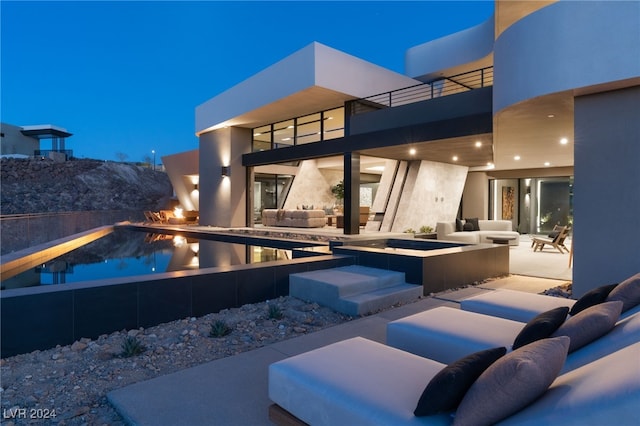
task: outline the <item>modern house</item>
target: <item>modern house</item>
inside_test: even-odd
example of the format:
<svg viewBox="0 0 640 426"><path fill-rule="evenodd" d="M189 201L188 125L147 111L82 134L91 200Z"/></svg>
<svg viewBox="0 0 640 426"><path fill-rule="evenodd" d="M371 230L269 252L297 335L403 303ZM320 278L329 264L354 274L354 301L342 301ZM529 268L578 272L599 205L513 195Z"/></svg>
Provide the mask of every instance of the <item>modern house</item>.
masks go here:
<svg viewBox="0 0 640 426"><path fill-rule="evenodd" d="M63 161L72 156L73 154L71 150L67 150L65 146L65 139L73 135L65 129L48 124L44 125L17 126L1 122L0 127L1 131L0 155L13 156L17 155L26 156L39 156L52 158ZM41 139L51 140L51 150L41 149Z"/></svg>
<svg viewBox="0 0 640 426"><path fill-rule="evenodd" d="M359 205L372 209L366 230L398 231L466 217L512 220L514 229L522 233L544 233L555 224L571 225L574 245L573 282L577 296L592 288L639 272L640 258L636 255L640 229L634 225L640 206L640 114L640 2L496 1L494 17L476 27L410 48L405 52L405 76L315 42L196 107L196 132L201 143L198 150L162 158L182 206L200 211L200 224L230 227L257 224L263 208L294 209L303 205L330 209L337 202L330 188L344 180L344 233L359 234Z"/></svg>

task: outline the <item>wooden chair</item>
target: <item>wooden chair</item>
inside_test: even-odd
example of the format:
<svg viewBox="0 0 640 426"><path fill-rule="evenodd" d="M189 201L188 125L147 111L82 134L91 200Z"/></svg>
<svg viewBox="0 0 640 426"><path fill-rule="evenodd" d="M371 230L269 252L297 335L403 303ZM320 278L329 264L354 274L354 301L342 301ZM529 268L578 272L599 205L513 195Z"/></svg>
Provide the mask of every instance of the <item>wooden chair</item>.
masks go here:
<svg viewBox="0 0 640 426"><path fill-rule="evenodd" d="M564 226L560 226L556 225L553 230L551 235L555 235L553 238L549 237L550 238L534 237L532 240L532 245L534 252L540 250L541 252L545 245L550 245L556 249L562 254L571 252L565 245L564 242L571 228Z"/></svg>

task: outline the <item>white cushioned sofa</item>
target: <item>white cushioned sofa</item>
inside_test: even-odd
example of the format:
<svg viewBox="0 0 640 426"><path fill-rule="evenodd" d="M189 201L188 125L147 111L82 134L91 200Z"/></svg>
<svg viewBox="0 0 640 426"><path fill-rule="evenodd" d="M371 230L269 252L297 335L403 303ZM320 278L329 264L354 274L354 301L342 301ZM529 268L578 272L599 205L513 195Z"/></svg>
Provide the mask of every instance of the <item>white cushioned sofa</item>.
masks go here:
<svg viewBox="0 0 640 426"><path fill-rule="evenodd" d="M476 244L483 243L491 243L493 242L485 237L490 236L501 236L514 237L514 240L509 241L509 245L519 246L519 233L512 230L512 222L508 220L478 220L479 230L469 231L460 231L456 229L456 222L438 222L436 226L437 238L439 240L455 241L460 242Z"/></svg>
<svg viewBox="0 0 640 426"><path fill-rule="evenodd" d="M326 215L324 210L318 209L310 210L276 209L266 209L262 211L262 224L266 226L293 227L307 228L324 227L326 224Z"/></svg>

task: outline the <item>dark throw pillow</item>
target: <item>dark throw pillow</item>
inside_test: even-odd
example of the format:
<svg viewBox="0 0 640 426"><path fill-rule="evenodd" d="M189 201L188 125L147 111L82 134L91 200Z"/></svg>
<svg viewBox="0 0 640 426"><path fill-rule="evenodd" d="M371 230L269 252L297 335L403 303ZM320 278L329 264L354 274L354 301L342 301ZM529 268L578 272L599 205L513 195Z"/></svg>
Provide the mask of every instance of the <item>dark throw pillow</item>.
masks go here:
<svg viewBox="0 0 640 426"><path fill-rule="evenodd" d="M552 309L537 315L526 324L515 339L513 345L513 351L523 346L538 340L549 337L553 333L563 324L567 317L570 308L565 306Z"/></svg>
<svg viewBox="0 0 640 426"><path fill-rule="evenodd" d="M447 366L432 378L424 390L414 411L414 416L426 416L455 410L468 390L480 375L492 364L506 354L506 347L498 347L477 352L464 357Z"/></svg>
<svg viewBox="0 0 640 426"><path fill-rule="evenodd" d="M577 314L583 310L590 307L604 302L611 291L615 288L617 284L610 284L593 289L586 293L578 299L571 309L569 315L573 316Z"/></svg>
<svg viewBox="0 0 640 426"><path fill-rule="evenodd" d="M554 239L561 233L558 231L551 231L548 235L549 238Z"/></svg>
<svg viewBox="0 0 640 426"><path fill-rule="evenodd" d="M464 229L464 223L462 220L458 219L456 219L456 232L462 232Z"/></svg>
<svg viewBox="0 0 640 426"><path fill-rule="evenodd" d="M470 223L473 225L473 229L474 231L478 231L480 230L478 220L478 218L466 218L465 221L465 223Z"/></svg>
<svg viewBox="0 0 640 426"><path fill-rule="evenodd" d="M468 391L457 409L453 422L453 426L476 426L491 425L509 416L527 406L543 394L557 377L566 359L570 338L563 336L555 338L539 340L504 356L491 365L476 381Z"/></svg>
<svg viewBox="0 0 640 426"><path fill-rule="evenodd" d="M465 231L469 232L474 231L474 228L472 223L466 222L463 226L463 231Z"/></svg>

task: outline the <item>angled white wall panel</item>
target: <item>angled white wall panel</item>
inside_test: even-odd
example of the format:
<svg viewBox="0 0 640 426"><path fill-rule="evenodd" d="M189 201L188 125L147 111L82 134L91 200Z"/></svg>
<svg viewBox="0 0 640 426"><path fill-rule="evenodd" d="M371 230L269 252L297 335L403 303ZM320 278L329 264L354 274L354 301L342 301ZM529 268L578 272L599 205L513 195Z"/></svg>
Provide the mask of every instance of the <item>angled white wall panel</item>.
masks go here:
<svg viewBox="0 0 640 426"><path fill-rule="evenodd" d="M405 71L408 76L418 78L428 75L434 75L438 72L483 59L492 53L494 41L494 19L493 17L481 24L463 31L410 48L405 54Z"/></svg>
<svg viewBox="0 0 640 426"><path fill-rule="evenodd" d="M510 26L496 41L494 55L494 113L521 101L548 94L636 77L640 76L640 1L561 1L538 10Z"/></svg>

